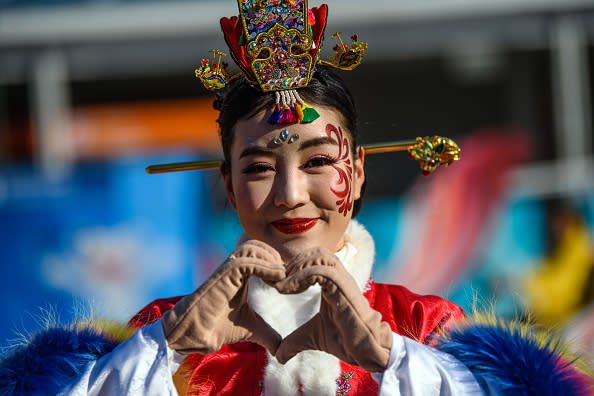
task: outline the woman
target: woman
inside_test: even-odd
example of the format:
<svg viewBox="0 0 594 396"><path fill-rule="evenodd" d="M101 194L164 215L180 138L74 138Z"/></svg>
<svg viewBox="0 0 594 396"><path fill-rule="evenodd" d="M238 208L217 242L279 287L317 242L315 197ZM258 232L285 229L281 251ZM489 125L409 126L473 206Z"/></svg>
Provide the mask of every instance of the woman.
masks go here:
<svg viewBox="0 0 594 396"><path fill-rule="evenodd" d="M204 392L238 394L238 389L258 395L264 388L270 394L322 394L336 394L336 379L364 394L377 393L379 385L368 372L383 372L388 365L393 331L425 342L448 321L460 317L463 313L456 305L434 296L417 296L402 287L381 285L369 281L374 255L373 241L365 229L350 218L359 210L364 180L364 154L356 142L356 113L351 95L334 73L320 67L307 87L300 91L301 98L316 108L321 117L308 124L275 125L268 123L275 95L261 93L242 81L234 85L218 106L222 109L219 119L225 160L221 168L229 202L236 211L245 233L235 253L195 294L180 301L163 299L150 305L132 320L137 325L150 322L177 303L162 319L169 347L185 353L199 352L208 356L191 356L182 370L188 377L183 381ZM214 300L203 290L220 288L222 293ZM244 259L247 254L257 256L257 263ZM246 340L261 344L234 344ZM369 307L370 303L382 312L383 316ZM197 344L196 337L209 338Z"/></svg>
<svg viewBox="0 0 594 396"><path fill-rule="evenodd" d="M465 337L478 335L473 331L451 332L452 338L441 338L441 333L464 316L459 306L435 296L418 296L403 287L373 283L369 278L374 257L373 241L367 231L352 218L358 211L365 181L364 152L357 144L356 115L352 97L340 79L320 65L315 69L303 60L316 60L325 24L325 6L308 11L306 2L295 0L290 2L241 0L242 19L221 20L227 41L246 78L231 83L217 101L224 157L221 169L228 200L237 213L245 232L233 253L195 292L187 296L154 301L129 322L140 330L117 346L107 331L77 327L45 332L1 362L0 389L26 394L117 395L163 395L190 394L213 395L391 395L480 394L522 388L526 376L509 381L485 363L516 359L515 350L502 357L487 347L479 360L465 357L478 346L476 341L465 346ZM566 385L575 373L554 356L549 359L554 365L538 375L558 381L535 390L537 395L557 392L561 383L565 395L583 388ZM202 76L216 85L227 85L222 72L213 73L206 62ZM335 60L337 65L359 62L351 56ZM488 347L499 346L485 331L478 338L489 338ZM277 19L266 12L285 8ZM291 90L269 88L295 83ZM251 18L266 23L248 24L245 16Z"/></svg>
<svg viewBox="0 0 594 396"><path fill-rule="evenodd" d="M236 211L245 232L233 253L202 286L189 296L156 301L139 313L131 322L138 327L151 323L114 351L91 364L71 392L75 394L130 391L130 384L142 384L142 393L174 393L171 377L175 372L179 393L217 394L334 395L341 389L350 394L425 394L427 387L450 391L479 392L479 387L465 367L451 358L417 342L426 342L449 321L462 316L462 311L454 304L434 296L417 296L402 287L376 284L369 280L374 253L373 241L365 229L350 219L359 209L364 180L364 154L356 142L356 113L351 95L336 75L320 66L307 87L300 91L300 96L317 110L319 118L308 124L268 124L274 105L274 95L259 92L244 81L237 81L219 101L221 134L225 157L221 170L230 204ZM419 374L411 377L410 372L415 366L424 367Z"/></svg>
<svg viewBox="0 0 594 396"><path fill-rule="evenodd" d="M72 395L101 394L215 394L324 395L347 394L426 394L426 388L479 392L479 387L466 367L447 356L416 341L427 342L446 322L463 315L459 307L435 296L417 296L402 287L375 284L369 280L374 257L373 241L363 227L350 219L359 209L364 180L364 155L356 141L356 114L351 94L334 74L320 67L301 96L316 108L320 117L308 124L272 125L267 120L273 111L274 95L260 92L239 79L219 101L221 134L225 157L221 170L230 204L236 210L245 233L228 259L191 296L155 301L133 318L131 325L142 328L128 340L109 352L107 348L77 367L60 390ZM409 375L416 366L418 375Z"/></svg>

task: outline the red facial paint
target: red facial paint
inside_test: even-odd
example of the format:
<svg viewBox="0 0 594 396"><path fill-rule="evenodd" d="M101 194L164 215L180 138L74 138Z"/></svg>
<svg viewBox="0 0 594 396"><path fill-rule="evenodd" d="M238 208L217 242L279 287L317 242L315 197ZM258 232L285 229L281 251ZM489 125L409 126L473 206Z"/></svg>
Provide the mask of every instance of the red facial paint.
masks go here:
<svg viewBox="0 0 594 396"><path fill-rule="evenodd" d="M305 232L312 228L317 224L318 218L294 218L290 219L279 219L272 222L271 223L277 230L283 233L288 234L300 234Z"/></svg>
<svg viewBox="0 0 594 396"><path fill-rule="evenodd" d="M343 136L343 133L340 127L337 128L331 124L327 124L326 129L327 136L332 139L332 134L334 134L339 144L339 151L337 159L337 163L332 165L339 175L338 185L344 184L344 190L336 190L331 186L331 190L339 199L336 203L339 207L338 211L346 216L349 211L352 210L353 201L351 195L352 173L352 167L349 155L349 143L347 138Z"/></svg>

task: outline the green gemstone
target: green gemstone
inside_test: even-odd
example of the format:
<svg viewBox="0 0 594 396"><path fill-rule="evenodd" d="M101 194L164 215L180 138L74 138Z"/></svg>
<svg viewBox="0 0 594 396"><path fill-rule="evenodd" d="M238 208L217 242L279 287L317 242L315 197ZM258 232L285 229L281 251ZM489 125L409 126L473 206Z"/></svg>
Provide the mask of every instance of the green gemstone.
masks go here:
<svg viewBox="0 0 594 396"><path fill-rule="evenodd" d="M319 113L314 109L310 107L303 109L303 118L302 123L310 123L314 121L320 117Z"/></svg>

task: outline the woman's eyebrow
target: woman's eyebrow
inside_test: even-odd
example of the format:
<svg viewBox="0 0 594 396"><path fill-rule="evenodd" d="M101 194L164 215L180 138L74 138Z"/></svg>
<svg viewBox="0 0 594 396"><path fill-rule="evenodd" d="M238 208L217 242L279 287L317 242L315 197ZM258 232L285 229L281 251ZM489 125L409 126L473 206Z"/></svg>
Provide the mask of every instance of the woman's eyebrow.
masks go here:
<svg viewBox="0 0 594 396"><path fill-rule="evenodd" d="M302 142L298 150L298 151L302 151L308 148L323 145L329 144L334 145L338 145L338 142L328 137L317 137L319 138L315 138L308 140Z"/></svg>
<svg viewBox="0 0 594 396"><path fill-rule="evenodd" d="M242 151L239 157L240 159L246 156L253 155L262 155L271 156L275 154L269 149L259 146L251 146L249 147L248 147Z"/></svg>

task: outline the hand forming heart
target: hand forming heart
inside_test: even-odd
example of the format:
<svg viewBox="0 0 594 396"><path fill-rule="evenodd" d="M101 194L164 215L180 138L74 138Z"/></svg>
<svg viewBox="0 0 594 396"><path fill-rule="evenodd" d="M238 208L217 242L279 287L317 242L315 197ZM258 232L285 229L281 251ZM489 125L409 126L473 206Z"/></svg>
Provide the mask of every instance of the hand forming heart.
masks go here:
<svg viewBox="0 0 594 396"><path fill-rule="evenodd" d="M287 266L287 277L276 283L275 287L280 292L286 294L301 293L317 282L322 289L321 311L307 322L284 339L276 351L276 359L283 364L301 351L313 349L327 352L348 363L357 365L371 372L384 371L388 363L392 341L392 333L388 324L381 321L380 313L372 309L361 293L355 281L335 255L325 248L314 248L297 255Z"/></svg>
<svg viewBox="0 0 594 396"><path fill-rule="evenodd" d="M261 241L249 240L239 246L208 280L195 291L178 302L173 309L164 314L162 322L166 338L170 347L181 353L210 353L219 349L222 345L242 341L252 341L264 346L283 364L301 351L314 349L327 352L350 364L355 364L373 372L383 371L388 363L392 339L390 326L381 320L381 315L370 307L354 280L337 257L325 248L312 248L298 255L285 266L276 250ZM317 282L321 285L322 297L320 312L284 339L252 309L248 302L248 285L250 276L256 276L275 287L280 293L287 294L301 293Z"/></svg>

